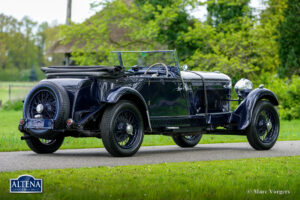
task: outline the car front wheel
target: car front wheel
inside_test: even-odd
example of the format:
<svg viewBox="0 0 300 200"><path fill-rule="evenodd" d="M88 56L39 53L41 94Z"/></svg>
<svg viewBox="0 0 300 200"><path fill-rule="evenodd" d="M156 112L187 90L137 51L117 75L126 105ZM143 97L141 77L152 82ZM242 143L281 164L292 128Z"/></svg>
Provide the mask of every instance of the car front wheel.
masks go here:
<svg viewBox="0 0 300 200"><path fill-rule="evenodd" d="M181 147L185 148L189 147L193 147L198 144L202 137L202 134L197 134L199 135L192 135L186 136L182 135L176 136L172 136L173 139L176 144Z"/></svg>
<svg viewBox="0 0 300 200"><path fill-rule="evenodd" d="M144 132L143 119L141 114L139 110L132 102L124 100L120 100L117 104L109 106L104 112L100 126L103 143L106 149L111 155L116 156L132 156L137 152L141 145L143 140Z"/></svg>
<svg viewBox="0 0 300 200"><path fill-rule="evenodd" d="M254 111L252 115L251 123L248 129L247 138L249 143L254 149L259 150L267 150L272 148L276 141L279 134L279 116L277 111L273 104L272 104L268 101L259 101L256 105L254 109Z"/></svg>

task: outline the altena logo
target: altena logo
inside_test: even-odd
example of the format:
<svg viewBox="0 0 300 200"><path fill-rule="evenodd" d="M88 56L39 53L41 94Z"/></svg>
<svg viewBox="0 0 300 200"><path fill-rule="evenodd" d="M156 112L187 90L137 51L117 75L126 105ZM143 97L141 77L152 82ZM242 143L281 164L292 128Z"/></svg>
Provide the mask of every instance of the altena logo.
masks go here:
<svg viewBox="0 0 300 200"><path fill-rule="evenodd" d="M42 179L35 179L33 176L29 175L22 175L15 179L10 179L10 193L42 193Z"/></svg>

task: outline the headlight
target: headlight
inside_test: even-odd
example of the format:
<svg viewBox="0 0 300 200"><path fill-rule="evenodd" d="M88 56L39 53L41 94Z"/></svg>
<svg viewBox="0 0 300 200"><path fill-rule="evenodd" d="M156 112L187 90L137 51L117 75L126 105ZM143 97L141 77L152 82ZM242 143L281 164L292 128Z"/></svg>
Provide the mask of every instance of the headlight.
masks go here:
<svg viewBox="0 0 300 200"><path fill-rule="evenodd" d="M253 88L253 85L251 81L247 79L241 78L243 79L241 79L235 84L234 88L238 96L244 98L250 93Z"/></svg>

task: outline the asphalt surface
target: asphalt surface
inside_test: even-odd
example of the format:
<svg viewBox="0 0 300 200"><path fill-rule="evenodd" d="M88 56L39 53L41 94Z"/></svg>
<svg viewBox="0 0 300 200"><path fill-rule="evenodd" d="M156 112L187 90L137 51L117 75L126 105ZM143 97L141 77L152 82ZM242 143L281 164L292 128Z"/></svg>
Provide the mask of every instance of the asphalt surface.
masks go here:
<svg viewBox="0 0 300 200"><path fill-rule="evenodd" d="M148 164L154 164L168 162L198 161L217 160L222 160L261 157L295 156L300 154L300 141L279 141L270 151L256 151L247 143L234 143L212 144L200 144L193 148L185 149L175 146L159 146L143 147L132 157L118 158L110 156L104 148L92 149L83 149L59 150L53 154L48 154L40 155L30 151L8 152L0 152L0 171L30 170L37 169L77 168L82 167L105 166L137 165Z"/></svg>

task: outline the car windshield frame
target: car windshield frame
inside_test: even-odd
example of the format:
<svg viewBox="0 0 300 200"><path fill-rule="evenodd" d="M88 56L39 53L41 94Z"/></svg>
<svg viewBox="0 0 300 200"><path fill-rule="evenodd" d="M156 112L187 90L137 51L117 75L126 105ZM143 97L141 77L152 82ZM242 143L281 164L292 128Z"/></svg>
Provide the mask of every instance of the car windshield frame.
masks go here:
<svg viewBox="0 0 300 200"><path fill-rule="evenodd" d="M170 54L170 57L168 58L171 58L174 65L180 72L180 67L178 58L176 50L151 50L147 51L113 51L111 52L117 54L118 61L120 66L126 68L130 67L128 66L124 66L124 56L122 55L130 53L141 54L141 57L145 56L142 54L153 54L155 53L160 54L158 53ZM149 67L150 65L156 63L154 62L152 63L147 66L143 66L145 67ZM137 66L138 62L138 60L136 64ZM168 66L168 63L164 63L167 64ZM131 67L135 66L133 65L134 66L129 66Z"/></svg>

